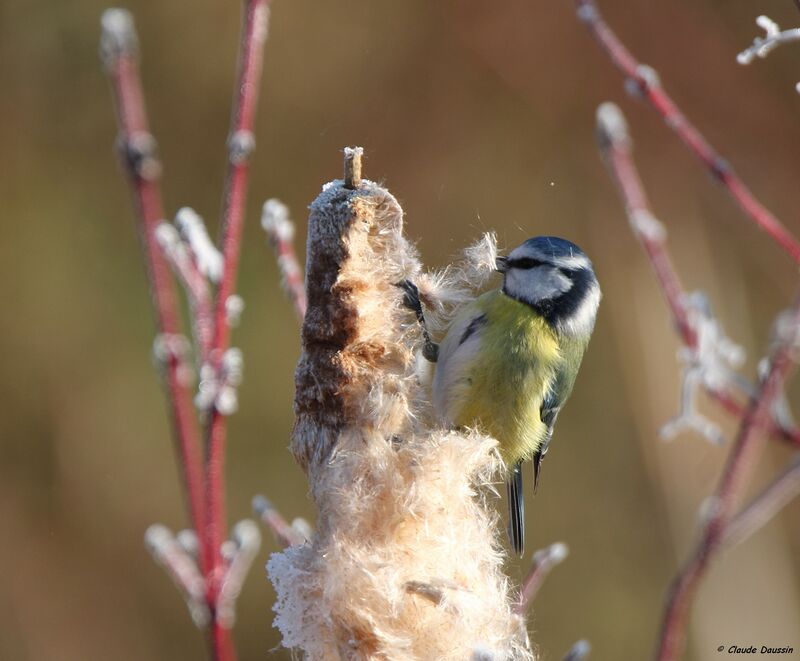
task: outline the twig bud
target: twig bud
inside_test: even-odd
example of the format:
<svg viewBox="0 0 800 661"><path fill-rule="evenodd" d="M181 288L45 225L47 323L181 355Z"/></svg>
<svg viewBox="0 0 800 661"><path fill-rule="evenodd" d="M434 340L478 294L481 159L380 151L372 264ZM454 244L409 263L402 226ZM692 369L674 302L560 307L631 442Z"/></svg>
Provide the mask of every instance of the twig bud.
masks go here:
<svg viewBox="0 0 800 661"><path fill-rule="evenodd" d="M604 102L597 108L596 117L597 135L601 148L608 144L623 148L629 148L631 143L627 123L623 114L619 107L615 104L611 102Z"/></svg>
<svg viewBox="0 0 800 661"><path fill-rule="evenodd" d="M201 273L217 284L221 279L223 274L223 257L210 238L202 219L191 207L182 207L176 214L175 223L183 239L188 245L194 256L197 266Z"/></svg>
<svg viewBox="0 0 800 661"><path fill-rule="evenodd" d="M128 10L117 8L109 8L102 13L101 20L101 33L100 50L101 58L106 68L110 70L116 63L117 59L121 56L134 56L138 54L138 40L132 15Z"/></svg>

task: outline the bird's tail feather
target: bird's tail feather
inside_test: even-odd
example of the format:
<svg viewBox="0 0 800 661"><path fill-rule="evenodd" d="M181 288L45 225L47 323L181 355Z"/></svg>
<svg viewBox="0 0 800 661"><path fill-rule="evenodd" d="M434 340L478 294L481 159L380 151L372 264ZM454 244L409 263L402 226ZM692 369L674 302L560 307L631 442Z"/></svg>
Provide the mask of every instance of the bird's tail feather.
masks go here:
<svg viewBox="0 0 800 661"><path fill-rule="evenodd" d="M507 482L508 503L509 511L508 533L510 544L514 552L521 557L524 550L524 506L523 479L520 461L513 468L512 473Z"/></svg>

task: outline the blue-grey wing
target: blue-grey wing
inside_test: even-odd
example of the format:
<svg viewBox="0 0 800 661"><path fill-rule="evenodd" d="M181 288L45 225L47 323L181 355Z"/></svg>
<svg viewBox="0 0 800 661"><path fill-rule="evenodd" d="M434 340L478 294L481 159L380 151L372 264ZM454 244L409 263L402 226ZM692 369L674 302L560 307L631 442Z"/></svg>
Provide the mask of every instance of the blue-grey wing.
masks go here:
<svg viewBox="0 0 800 661"><path fill-rule="evenodd" d="M446 336L440 345L433 382L432 395L434 409L439 419L446 424L452 424L457 417L471 386L470 375L481 346L481 332L486 323L486 316L472 304L453 322Z"/></svg>

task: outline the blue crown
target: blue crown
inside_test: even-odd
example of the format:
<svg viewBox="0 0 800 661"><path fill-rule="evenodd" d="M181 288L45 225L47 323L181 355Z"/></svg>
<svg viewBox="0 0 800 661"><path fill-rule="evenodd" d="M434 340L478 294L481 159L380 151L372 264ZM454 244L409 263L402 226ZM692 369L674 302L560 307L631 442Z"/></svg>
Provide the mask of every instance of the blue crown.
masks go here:
<svg viewBox="0 0 800 661"><path fill-rule="evenodd" d="M523 245L524 246L537 251L543 254L552 256L554 258L576 256L583 256L584 253L579 246L563 238L548 236L540 236L526 240Z"/></svg>

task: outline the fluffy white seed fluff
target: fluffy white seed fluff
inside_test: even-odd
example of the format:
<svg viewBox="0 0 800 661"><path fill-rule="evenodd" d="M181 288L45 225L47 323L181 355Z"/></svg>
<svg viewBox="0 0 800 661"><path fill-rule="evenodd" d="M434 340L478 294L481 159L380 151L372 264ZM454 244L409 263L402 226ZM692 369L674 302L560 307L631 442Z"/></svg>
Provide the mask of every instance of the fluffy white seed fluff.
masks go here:
<svg viewBox="0 0 800 661"><path fill-rule="evenodd" d="M430 402L414 371L421 336L413 314L402 306L402 291L395 285L406 277L418 282L440 321L468 298L467 290L494 270L495 238L487 234L460 265L431 276L421 276L417 253L402 235L402 209L388 192L365 179L356 190L348 190L340 180L329 185L312 205L309 226L307 277L309 304L303 331L303 355L297 369L296 421L292 450L308 474L311 493L319 513L311 540L272 556L266 568L277 592L275 625L281 632L284 646L298 650L308 659L391 659L397 661L479 658L533 660L521 618L512 612L508 581L502 570L503 560L492 482L500 461L495 440L471 431L449 431L430 426Z"/></svg>

